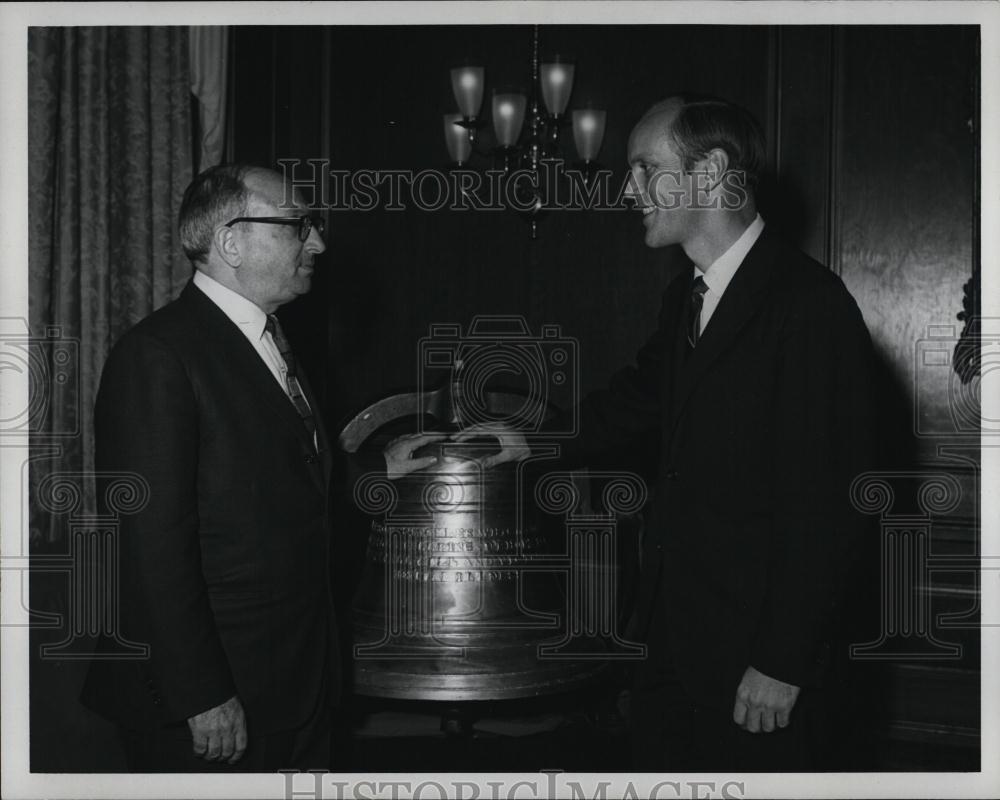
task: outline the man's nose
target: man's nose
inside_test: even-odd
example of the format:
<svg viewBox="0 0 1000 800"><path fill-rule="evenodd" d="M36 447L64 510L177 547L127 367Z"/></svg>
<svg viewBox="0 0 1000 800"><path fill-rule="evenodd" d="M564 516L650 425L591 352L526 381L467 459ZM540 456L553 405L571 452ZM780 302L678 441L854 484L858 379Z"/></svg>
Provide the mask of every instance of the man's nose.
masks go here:
<svg viewBox="0 0 1000 800"><path fill-rule="evenodd" d="M305 244L305 248L310 252L314 254L320 254L326 250L326 246L322 234L314 227L310 232L309 236Z"/></svg>
<svg viewBox="0 0 1000 800"><path fill-rule="evenodd" d="M648 197L647 192L647 184L645 174L642 170L637 169L633 169L631 175L631 179L628 183L626 190L623 194L624 198L634 206L640 206L645 205Z"/></svg>

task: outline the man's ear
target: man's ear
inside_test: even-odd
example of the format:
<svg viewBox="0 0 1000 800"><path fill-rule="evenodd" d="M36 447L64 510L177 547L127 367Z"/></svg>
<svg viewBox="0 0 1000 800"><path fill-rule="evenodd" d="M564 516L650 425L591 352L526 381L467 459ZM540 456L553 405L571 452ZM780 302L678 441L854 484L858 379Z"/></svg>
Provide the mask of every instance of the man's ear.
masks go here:
<svg viewBox="0 0 1000 800"><path fill-rule="evenodd" d="M231 227L221 226L215 232L213 238L213 244L217 252L223 261L229 266L235 269L241 265L242 261L242 257L235 233Z"/></svg>
<svg viewBox="0 0 1000 800"><path fill-rule="evenodd" d="M707 174L708 182L708 189L711 190L720 184L729 168L729 159L727 154L722 148L713 148L704 156L703 161L704 168Z"/></svg>

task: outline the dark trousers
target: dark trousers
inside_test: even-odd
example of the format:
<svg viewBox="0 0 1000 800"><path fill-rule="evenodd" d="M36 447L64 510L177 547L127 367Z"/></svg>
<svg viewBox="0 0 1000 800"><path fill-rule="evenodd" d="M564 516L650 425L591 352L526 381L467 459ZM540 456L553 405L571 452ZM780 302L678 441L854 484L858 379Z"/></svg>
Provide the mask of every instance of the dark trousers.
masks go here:
<svg viewBox="0 0 1000 800"><path fill-rule="evenodd" d="M193 754L192 734L186 721L153 730L144 731L119 728L124 746L128 768L132 772L152 773L159 772L275 772L282 769L317 770L330 769L332 716L326 701L318 704L312 716L296 729L266 733L255 733L252 722L248 720L248 746L241 760L231 765L224 761L208 761Z"/></svg>
<svg viewBox="0 0 1000 800"><path fill-rule="evenodd" d="M637 667L630 700L630 729L633 769L642 772L797 772L830 769L824 744L827 732L824 716L825 699L820 689L803 689L792 712L789 726L772 732L748 733L733 721L733 707L711 707L700 704L688 694L674 671L668 653L651 646L650 659ZM737 687L733 686L733 701Z"/></svg>

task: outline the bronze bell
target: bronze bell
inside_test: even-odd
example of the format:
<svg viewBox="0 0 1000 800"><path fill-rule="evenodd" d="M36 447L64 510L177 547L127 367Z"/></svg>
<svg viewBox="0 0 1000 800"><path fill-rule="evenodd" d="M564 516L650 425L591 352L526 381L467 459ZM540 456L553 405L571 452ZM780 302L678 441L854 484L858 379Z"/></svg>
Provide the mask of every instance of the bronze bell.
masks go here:
<svg viewBox="0 0 1000 800"><path fill-rule="evenodd" d="M585 543L587 534L573 538L560 517L539 510L539 487L552 476L535 481L525 463L482 470L478 458L497 450L494 443L444 441L424 448L419 455L436 454L436 465L390 482L384 473L367 473L354 484L355 503L371 517L367 554L359 587L352 602L353 622L354 689L360 694L401 699L456 701L510 699L569 690L594 680L607 668L607 657L622 657L618 635L582 620L579 606L567 601L567 593L578 595L595 581L572 574L586 558L568 556L568 538ZM340 438L345 449L359 446L361 434L349 424ZM356 417L369 433L380 416L370 408ZM564 479L555 494L567 492Z"/></svg>

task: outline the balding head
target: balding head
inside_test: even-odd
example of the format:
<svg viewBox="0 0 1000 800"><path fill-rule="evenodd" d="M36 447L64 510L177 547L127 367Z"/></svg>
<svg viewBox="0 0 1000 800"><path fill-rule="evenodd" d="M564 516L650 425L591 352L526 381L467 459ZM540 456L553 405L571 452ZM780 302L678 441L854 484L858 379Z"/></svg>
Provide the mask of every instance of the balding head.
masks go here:
<svg viewBox="0 0 1000 800"><path fill-rule="evenodd" d="M273 170L257 167L253 167L248 169L243 179L244 184L249 192L250 212L254 214L254 205L264 206L268 212L291 211L299 206L294 197L290 187L281 174Z"/></svg>
<svg viewBox="0 0 1000 800"><path fill-rule="evenodd" d="M643 121L664 125L664 135L669 138L674 149L681 158L685 169L690 169L713 149L718 148L726 153L729 169L742 176L746 187L751 190L758 182L766 163L765 141L760 125L748 111L730 102L714 97L689 94L681 94L666 98L653 105L643 117Z"/></svg>
<svg viewBox="0 0 1000 800"><path fill-rule="evenodd" d="M720 100L679 95L669 97L653 105L634 128L629 139L629 158L638 206L642 214L646 246L657 247L679 244L696 264L705 267L739 236L756 214L753 188L764 162L763 138L756 123L750 115L729 103Z"/></svg>
<svg viewBox="0 0 1000 800"><path fill-rule="evenodd" d="M275 171L245 164L234 163L215 166L200 173L186 189L179 214L179 234L185 254L196 266L207 263L215 230L229 221L238 217L248 216L251 205L257 201L283 197L285 184L281 175Z"/></svg>
<svg viewBox="0 0 1000 800"><path fill-rule="evenodd" d="M669 97L656 103L646 111L640 121L646 121L660 116L667 123L671 122L683 105L683 100L679 97Z"/></svg>

